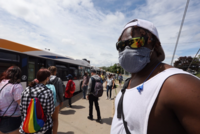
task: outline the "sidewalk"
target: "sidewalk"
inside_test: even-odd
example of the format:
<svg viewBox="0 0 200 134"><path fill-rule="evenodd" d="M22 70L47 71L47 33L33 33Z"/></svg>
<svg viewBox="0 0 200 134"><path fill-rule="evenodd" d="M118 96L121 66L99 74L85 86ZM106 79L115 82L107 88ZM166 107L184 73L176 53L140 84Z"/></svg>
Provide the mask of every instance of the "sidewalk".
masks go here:
<svg viewBox="0 0 200 134"><path fill-rule="evenodd" d="M109 134L110 132L111 124L113 115L114 115L114 105L115 90L112 90L112 100L106 100L107 92L106 94L106 90L104 87L104 92L102 97L99 98L99 103L102 120L103 123L101 124L96 122L97 116L96 110L94 104L93 107L93 116L94 120L92 121L88 120L87 117L89 114L89 104L88 100L82 99L82 92L72 97L72 108L66 107L67 105L68 107L68 100L64 102L64 106L61 110L59 116L59 121L58 134ZM117 89L118 92L121 89Z"/></svg>

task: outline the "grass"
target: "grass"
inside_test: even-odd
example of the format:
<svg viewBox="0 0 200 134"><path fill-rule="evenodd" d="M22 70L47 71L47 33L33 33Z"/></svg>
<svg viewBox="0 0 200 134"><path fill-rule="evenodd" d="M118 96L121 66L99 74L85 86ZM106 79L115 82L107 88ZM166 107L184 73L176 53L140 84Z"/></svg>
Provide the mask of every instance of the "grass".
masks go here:
<svg viewBox="0 0 200 134"><path fill-rule="evenodd" d="M195 75L200 78L200 72Z"/></svg>

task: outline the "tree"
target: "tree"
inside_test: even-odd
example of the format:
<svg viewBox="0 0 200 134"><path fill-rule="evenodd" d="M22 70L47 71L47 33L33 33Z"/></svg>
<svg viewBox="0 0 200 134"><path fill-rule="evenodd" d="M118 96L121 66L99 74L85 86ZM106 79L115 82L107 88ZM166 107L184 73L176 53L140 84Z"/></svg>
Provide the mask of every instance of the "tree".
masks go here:
<svg viewBox="0 0 200 134"><path fill-rule="evenodd" d="M190 64L191 63L192 62L191 67L190 65L190 69L198 71L200 63L200 62L199 58L194 58L194 60L193 59L191 56L187 57L186 56L184 57L179 57L177 62L176 60L174 63L175 68L176 67L182 69L186 71ZM192 61L192 60L193 60L193 62Z"/></svg>
<svg viewBox="0 0 200 134"><path fill-rule="evenodd" d="M99 67L102 69L108 71L112 73L123 73L124 71L124 69L120 66L118 64L114 64L113 66L108 67L102 66L104 67ZM118 70L118 71L117 72L117 70Z"/></svg>

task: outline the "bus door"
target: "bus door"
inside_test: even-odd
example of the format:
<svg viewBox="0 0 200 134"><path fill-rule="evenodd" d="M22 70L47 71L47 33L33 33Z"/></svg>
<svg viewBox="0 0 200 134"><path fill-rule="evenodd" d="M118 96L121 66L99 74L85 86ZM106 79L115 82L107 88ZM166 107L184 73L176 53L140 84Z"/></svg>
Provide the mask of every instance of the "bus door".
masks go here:
<svg viewBox="0 0 200 134"><path fill-rule="evenodd" d="M24 89L26 88L28 83L27 84L28 78L28 56L24 54L20 54L20 67L22 72L21 83Z"/></svg>
<svg viewBox="0 0 200 134"><path fill-rule="evenodd" d="M36 66L37 60L31 57L29 57L28 64L28 84L33 81L36 77Z"/></svg>
<svg viewBox="0 0 200 134"><path fill-rule="evenodd" d="M35 79L36 79L36 75L39 69L47 67L46 66L46 60L44 59L33 57L29 57L28 66L28 84Z"/></svg>

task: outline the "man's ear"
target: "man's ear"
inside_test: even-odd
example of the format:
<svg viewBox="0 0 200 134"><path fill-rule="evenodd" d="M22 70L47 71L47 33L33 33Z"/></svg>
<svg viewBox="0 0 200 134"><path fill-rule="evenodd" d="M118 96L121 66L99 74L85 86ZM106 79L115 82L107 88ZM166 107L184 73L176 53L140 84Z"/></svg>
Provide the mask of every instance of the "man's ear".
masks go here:
<svg viewBox="0 0 200 134"><path fill-rule="evenodd" d="M162 47L158 41L155 43L155 49L154 50L156 54L159 61L163 61L165 58L165 54Z"/></svg>

